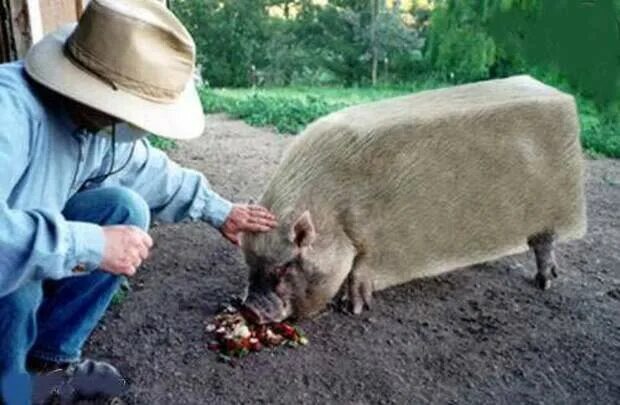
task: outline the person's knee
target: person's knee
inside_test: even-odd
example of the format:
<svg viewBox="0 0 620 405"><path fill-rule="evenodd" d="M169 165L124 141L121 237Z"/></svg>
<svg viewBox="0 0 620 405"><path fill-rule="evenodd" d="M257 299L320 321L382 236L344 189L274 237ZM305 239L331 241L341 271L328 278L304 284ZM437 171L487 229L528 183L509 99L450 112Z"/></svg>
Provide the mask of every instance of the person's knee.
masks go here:
<svg viewBox="0 0 620 405"><path fill-rule="evenodd" d="M106 194L100 197L106 200L107 205L112 208L113 212L109 216L106 221L105 225L131 225L136 226L144 230L148 230L150 223L150 210L145 200L137 193L125 187L109 187L104 190L100 190Z"/></svg>
<svg viewBox="0 0 620 405"><path fill-rule="evenodd" d="M121 211L122 224L127 225L133 225L139 227L144 230L148 230L150 223L150 210L145 200L137 193L127 188L121 187L114 187L113 190L114 197L112 203L116 208L116 209Z"/></svg>
<svg viewBox="0 0 620 405"><path fill-rule="evenodd" d="M97 188L84 191L77 194L68 201L63 211L63 215L69 220L88 222L95 223L101 225L133 225L141 228L147 231L150 221L150 210L145 200L137 193L127 188L118 186L110 187Z"/></svg>

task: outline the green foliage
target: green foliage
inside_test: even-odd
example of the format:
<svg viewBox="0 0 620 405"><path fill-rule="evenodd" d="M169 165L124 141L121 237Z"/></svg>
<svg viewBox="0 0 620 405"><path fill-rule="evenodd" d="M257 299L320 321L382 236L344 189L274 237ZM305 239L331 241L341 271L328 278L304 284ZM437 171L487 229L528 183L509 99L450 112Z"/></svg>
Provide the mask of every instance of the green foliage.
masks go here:
<svg viewBox="0 0 620 405"><path fill-rule="evenodd" d="M438 0L431 18L431 30L427 54L434 68L441 76L454 82L461 83L488 78L496 59L496 48L494 42L483 29L484 10L480 7L485 4L476 0L454 1Z"/></svg>
<svg viewBox="0 0 620 405"><path fill-rule="evenodd" d="M355 88L295 87L256 90L236 89L222 89L218 90L202 89L200 94L205 112L225 112L234 117L242 119L252 125L263 126L274 126L279 132L295 134L301 131L312 121L331 112L353 105L405 94L424 89L440 87L440 82L430 80L418 84L396 87Z"/></svg>
<svg viewBox="0 0 620 405"><path fill-rule="evenodd" d="M298 43L305 43L315 50L313 54L320 67L332 73L340 82L348 86L367 83L371 80L373 63L373 58L377 59L378 74L383 81L411 81L411 74L418 65L422 57L421 50L424 43L417 28L404 23L400 10L388 10L381 7L374 19L367 0L358 2L339 2L341 7L329 6L316 9L311 14L295 22L300 25L296 30L296 39ZM350 7L342 7L345 3L349 3Z"/></svg>
<svg viewBox="0 0 620 405"><path fill-rule="evenodd" d="M214 92L204 92L203 97L205 108L212 111L225 111L237 118L243 119L251 125L260 126L274 125L279 132L290 133L300 132L310 121L342 106L331 104L319 98L308 95L303 97L290 99L266 94L262 92L254 93L243 99L232 99L225 97L216 97Z"/></svg>
<svg viewBox="0 0 620 405"><path fill-rule="evenodd" d="M499 27L510 21L516 29L520 31L522 38L518 52L523 55L531 65L547 66L558 70L568 79L572 86L589 97L593 98L600 104L607 104L620 97L618 86L620 82L620 18L611 0L585 1L563 0L541 1L534 17L528 18L528 14L520 10L512 10L496 16L496 25L493 30L499 42L504 39L506 30Z"/></svg>
<svg viewBox="0 0 620 405"><path fill-rule="evenodd" d="M567 0L435 0L435 8L432 13L430 39L427 54L434 68L445 77L457 82L485 79L517 73L528 72L534 66L557 71L569 81L573 88L605 105L620 98L620 7L618 0L579 1Z"/></svg>
<svg viewBox="0 0 620 405"><path fill-rule="evenodd" d="M352 85L370 81L373 58L379 58L381 78L385 81L394 76L399 81L409 81L413 69L419 66L423 42L416 27L404 23L401 10L387 10L382 6L374 21L368 0L351 0L333 1L326 7L318 7L309 1L249 0L170 0L170 7L189 29L197 44L197 60L204 78L212 87L238 87L252 85L267 85L316 84L318 79L321 83ZM295 18L283 19L269 16L268 5L301 5L301 11Z"/></svg>
<svg viewBox="0 0 620 405"><path fill-rule="evenodd" d="M205 90L201 92L201 98L206 112L225 112L234 117L239 118L254 126L274 126L281 133L298 133L310 122L316 118L342 107L340 103L331 103L313 95L301 95L294 97L288 97L264 91L256 91L250 92L241 97L237 95L228 95L226 91L217 91Z"/></svg>
<svg viewBox="0 0 620 405"><path fill-rule="evenodd" d="M602 106L589 97L579 92L574 90L569 80L564 77L556 71L548 69L536 68L532 68L529 72L532 76L543 82L575 96L580 121L581 131L581 142L586 151L592 156L605 156L609 157L620 158L620 102L613 104Z"/></svg>
<svg viewBox="0 0 620 405"><path fill-rule="evenodd" d="M177 146L174 140L172 140L164 138L154 135L150 135L149 134L148 139L151 145L164 151L173 149Z"/></svg>
<svg viewBox="0 0 620 405"><path fill-rule="evenodd" d="M128 297L129 292L131 291L131 287L128 280L126 276L121 276L121 282L120 287L113 296L111 302L111 306L117 306L123 303Z"/></svg>
<svg viewBox="0 0 620 405"><path fill-rule="evenodd" d="M443 76L456 83L464 83L488 78L490 75L491 67L494 65L496 57L496 50L494 42L487 34L482 31L478 31L465 28L457 28L447 32L438 46L435 52L435 66Z"/></svg>
<svg viewBox="0 0 620 405"><path fill-rule="evenodd" d="M184 23L194 38L197 48L197 63L201 68L201 72L208 82L220 86L244 86L251 83L251 67L264 64L265 58L263 47L270 33L270 26L264 0L236 0L232 1L206 0L170 0L170 7Z"/></svg>
<svg viewBox="0 0 620 405"><path fill-rule="evenodd" d="M126 299L128 295L128 290L127 290L123 288L117 291L113 296L110 305L114 307L119 305L123 303Z"/></svg>
<svg viewBox="0 0 620 405"><path fill-rule="evenodd" d="M601 155L616 158L620 158L620 122L618 113L613 113L609 110L602 111L592 100L578 96L577 101L580 114L581 132L581 140L585 149L595 155Z"/></svg>

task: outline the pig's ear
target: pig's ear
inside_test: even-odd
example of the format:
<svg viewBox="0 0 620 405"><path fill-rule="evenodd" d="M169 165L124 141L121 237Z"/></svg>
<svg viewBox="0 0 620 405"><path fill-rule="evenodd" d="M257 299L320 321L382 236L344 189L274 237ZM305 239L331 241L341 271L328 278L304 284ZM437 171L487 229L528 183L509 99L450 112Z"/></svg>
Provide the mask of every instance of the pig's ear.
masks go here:
<svg viewBox="0 0 620 405"><path fill-rule="evenodd" d="M292 227L290 235L290 239L298 248L306 247L310 246L316 237L316 233L314 225L312 221L311 215L309 211L305 211L296 221Z"/></svg>

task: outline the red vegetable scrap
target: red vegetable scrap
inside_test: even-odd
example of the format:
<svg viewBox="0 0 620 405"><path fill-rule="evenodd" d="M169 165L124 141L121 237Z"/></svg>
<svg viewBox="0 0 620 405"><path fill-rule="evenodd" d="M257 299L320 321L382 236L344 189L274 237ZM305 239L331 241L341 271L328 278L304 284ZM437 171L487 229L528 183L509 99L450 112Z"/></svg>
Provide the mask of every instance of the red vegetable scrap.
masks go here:
<svg viewBox="0 0 620 405"><path fill-rule="evenodd" d="M283 345L294 347L307 344L308 340L300 329L284 322L259 325L251 323L238 312L232 310L228 310L216 316L213 322L207 325L206 330L213 338L208 345L209 350L217 352L225 357L242 357L251 352L258 352L265 348L272 348Z"/></svg>

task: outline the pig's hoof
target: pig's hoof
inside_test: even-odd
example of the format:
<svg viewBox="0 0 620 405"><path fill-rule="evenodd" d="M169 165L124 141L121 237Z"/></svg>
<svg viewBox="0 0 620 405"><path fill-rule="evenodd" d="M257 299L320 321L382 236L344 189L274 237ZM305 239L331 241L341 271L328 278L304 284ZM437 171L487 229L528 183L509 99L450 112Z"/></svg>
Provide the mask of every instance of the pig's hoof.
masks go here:
<svg viewBox="0 0 620 405"><path fill-rule="evenodd" d="M552 266L545 272L539 272L536 274L535 281L536 286L543 291L549 289L551 286L551 280L558 277L558 274L556 266Z"/></svg>
<svg viewBox="0 0 620 405"><path fill-rule="evenodd" d="M329 307L336 311L340 312L345 313L349 311L348 303L349 301L346 293L342 293L337 296L330 302Z"/></svg>
<svg viewBox="0 0 620 405"><path fill-rule="evenodd" d="M535 281L536 286L543 291L549 289L551 285L551 280L547 277L541 274L542 273L537 273L534 281Z"/></svg>
<svg viewBox="0 0 620 405"><path fill-rule="evenodd" d="M351 310L354 315L360 315L362 312L364 308L364 304L362 300L358 298L359 299L355 299L352 303L351 302L352 306Z"/></svg>
<svg viewBox="0 0 620 405"><path fill-rule="evenodd" d="M372 281L368 280L361 280L353 275L349 282L349 292L348 297L350 301L351 309L352 313L356 315L361 314L364 308L370 309L372 302L372 294L373 290Z"/></svg>

